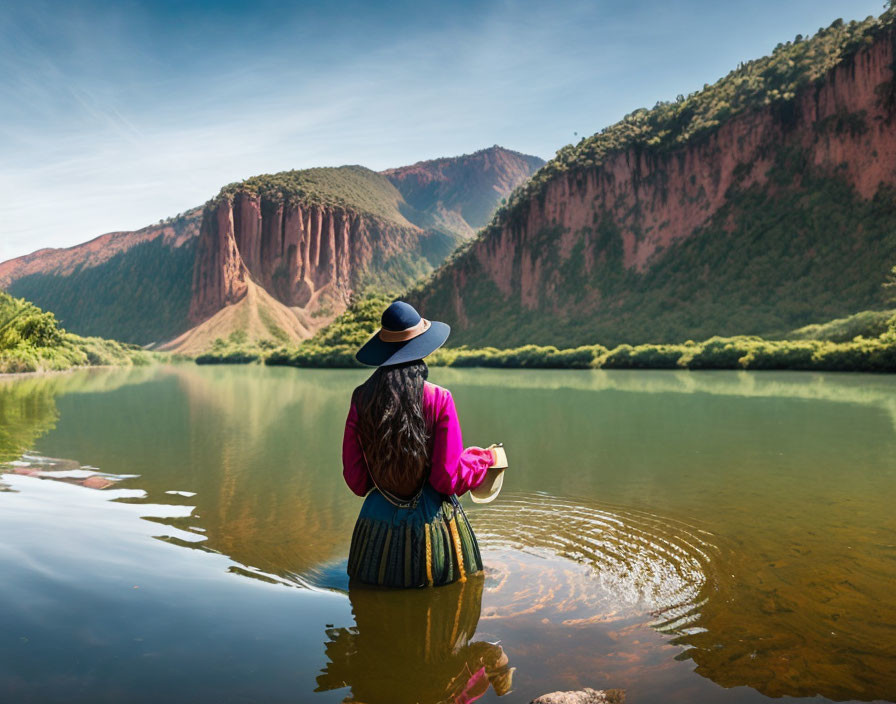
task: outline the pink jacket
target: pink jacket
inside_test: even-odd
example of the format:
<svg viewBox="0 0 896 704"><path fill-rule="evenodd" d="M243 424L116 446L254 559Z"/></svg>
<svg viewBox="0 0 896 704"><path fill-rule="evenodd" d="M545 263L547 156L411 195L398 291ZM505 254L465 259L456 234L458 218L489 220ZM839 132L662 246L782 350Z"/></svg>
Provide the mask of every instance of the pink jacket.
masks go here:
<svg viewBox="0 0 896 704"><path fill-rule="evenodd" d="M448 390L425 381L423 399L423 410L428 426L431 430L432 466L429 482L439 493L460 495L480 485L485 477L486 471L493 463L493 455L490 450L478 447L463 448L461 431L453 398ZM359 496L364 496L373 487L361 449L358 432L358 411L352 403L346 423L342 451L344 479L351 490Z"/></svg>

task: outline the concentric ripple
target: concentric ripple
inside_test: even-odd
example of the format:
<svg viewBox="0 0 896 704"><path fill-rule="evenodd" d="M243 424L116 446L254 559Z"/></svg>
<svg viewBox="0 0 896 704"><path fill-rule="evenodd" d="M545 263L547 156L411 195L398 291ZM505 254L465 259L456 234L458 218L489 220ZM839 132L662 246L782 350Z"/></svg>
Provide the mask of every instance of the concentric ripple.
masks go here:
<svg viewBox="0 0 896 704"><path fill-rule="evenodd" d="M654 629L676 635L698 631L693 625L699 615L701 589L705 585L708 565L718 550L712 534L688 523L643 511L546 495L548 494L506 494L486 509L471 512L470 518L479 539L490 580L483 618L504 618L538 611L559 615L565 623L573 625L643 616L651 617Z"/></svg>

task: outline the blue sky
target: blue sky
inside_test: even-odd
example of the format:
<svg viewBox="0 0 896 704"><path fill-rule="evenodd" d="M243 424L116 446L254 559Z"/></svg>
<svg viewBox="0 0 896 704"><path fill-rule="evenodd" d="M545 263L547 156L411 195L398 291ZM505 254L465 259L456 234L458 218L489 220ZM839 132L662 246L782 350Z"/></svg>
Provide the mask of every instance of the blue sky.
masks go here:
<svg viewBox="0 0 896 704"><path fill-rule="evenodd" d="M883 11L883 0L639 0L459 2L172 2L17 2L0 0L0 213L0 261L44 247L70 246L111 230L135 229L205 202L225 184L259 173L324 165L359 164L378 169L469 152L495 144L548 158L560 147L611 124L634 109L696 90L720 78L739 62L760 56L800 33L808 36L837 18L860 19Z"/></svg>

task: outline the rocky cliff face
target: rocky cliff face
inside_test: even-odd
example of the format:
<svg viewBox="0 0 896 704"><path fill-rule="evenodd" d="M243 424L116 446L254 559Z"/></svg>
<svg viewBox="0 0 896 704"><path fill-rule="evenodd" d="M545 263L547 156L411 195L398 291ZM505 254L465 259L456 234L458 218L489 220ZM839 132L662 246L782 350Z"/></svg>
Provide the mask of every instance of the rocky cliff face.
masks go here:
<svg viewBox="0 0 896 704"><path fill-rule="evenodd" d="M542 160L495 147L469 156L425 162L379 174L357 166L294 172L254 178L227 190L206 206L203 216L192 283L191 322L197 325L245 299L253 283L295 316L298 326L270 325L271 334L300 340L345 310L353 294L370 286L382 290L402 291L436 267L478 223L494 210L499 198L527 178ZM256 299L268 301L267 318L276 317L268 299L262 296Z"/></svg>
<svg viewBox="0 0 896 704"><path fill-rule="evenodd" d="M395 273L384 270L385 263L401 260L413 271L415 258L423 260L424 231L408 222L403 224L343 207L290 202L286 199L270 200L249 193L238 193L232 198L224 198L205 208L193 278L193 298L190 311L191 320L198 323L224 307L240 300L246 295L248 281L255 281L280 302L306 317L323 310L322 318L329 318L344 309L352 292L382 274L383 279L395 278ZM398 285L411 283L399 278Z"/></svg>
<svg viewBox="0 0 896 704"><path fill-rule="evenodd" d="M607 155L601 164L571 169L548 180L540 191L493 224L466 252L411 295L431 317L441 317L456 325L455 341L498 344L662 341L717 333L770 332L880 303L876 292L887 266L896 263L896 242L886 233L891 189L896 183L896 125L893 120L893 28L888 28L791 100L744 111L697 140L663 152L636 145ZM801 292L791 288L794 258L800 260L798 281L839 271L840 304L810 287ZM745 309L776 306L776 297L802 297L807 298L798 313L766 311L758 317ZM751 272L751 257L762 257L779 250L785 267L778 271ZM682 272L704 286L669 290L663 279ZM788 231L776 233L774 223L760 221L774 211L791 220ZM664 324L664 314L684 310L676 330ZM737 300L737 293L761 287L766 295ZM820 215L832 206L831 196L838 202L834 219ZM726 324L725 318L749 322L737 330ZM724 264L727 281L711 269L714 263ZM768 240L766 249L749 250L755 242ZM719 250L716 263L701 255ZM496 340L495 325L508 333Z"/></svg>
<svg viewBox="0 0 896 704"><path fill-rule="evenodd" d="M0 287L50 310L71 330L144 344L169 342L168 347L199 353L218 338L245 331L250 339L301 340L343 310L352 292L370 286L398 292L431 271L496 208L498 201L532 173L542 160L495 147L470 155L421 163L379 174L362 167L315 169L262 176L225 188L216 199L175 219L134 232L114 232L70 249L46 249L0 264Z"/></svg>

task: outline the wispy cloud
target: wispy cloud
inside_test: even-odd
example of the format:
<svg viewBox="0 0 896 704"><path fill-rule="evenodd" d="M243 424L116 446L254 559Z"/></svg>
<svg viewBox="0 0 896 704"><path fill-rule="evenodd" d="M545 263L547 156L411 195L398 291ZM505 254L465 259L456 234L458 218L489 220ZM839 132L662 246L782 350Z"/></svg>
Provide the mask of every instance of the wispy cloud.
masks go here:
<svg viewBox="0 0 896 704"><path fill-rule="evenodd" d="M595 131L633 109L712 82L740 60L757 56L798 32L806 34L844 13L851 17L878 12L879 0L796 0L785 4L761 0L739 10L726 3L601 0L592 2L507 2L439 4L427 9L418 4L284 3L264 2L251 8L240 3L24 3L3 13L0 28L0 261L45 246L69 246L110 230L137 228L204 202L223 185L260 172L357 162L378 169L433 157L467 152L496 143L549 158L563 144Z"/></svg>

